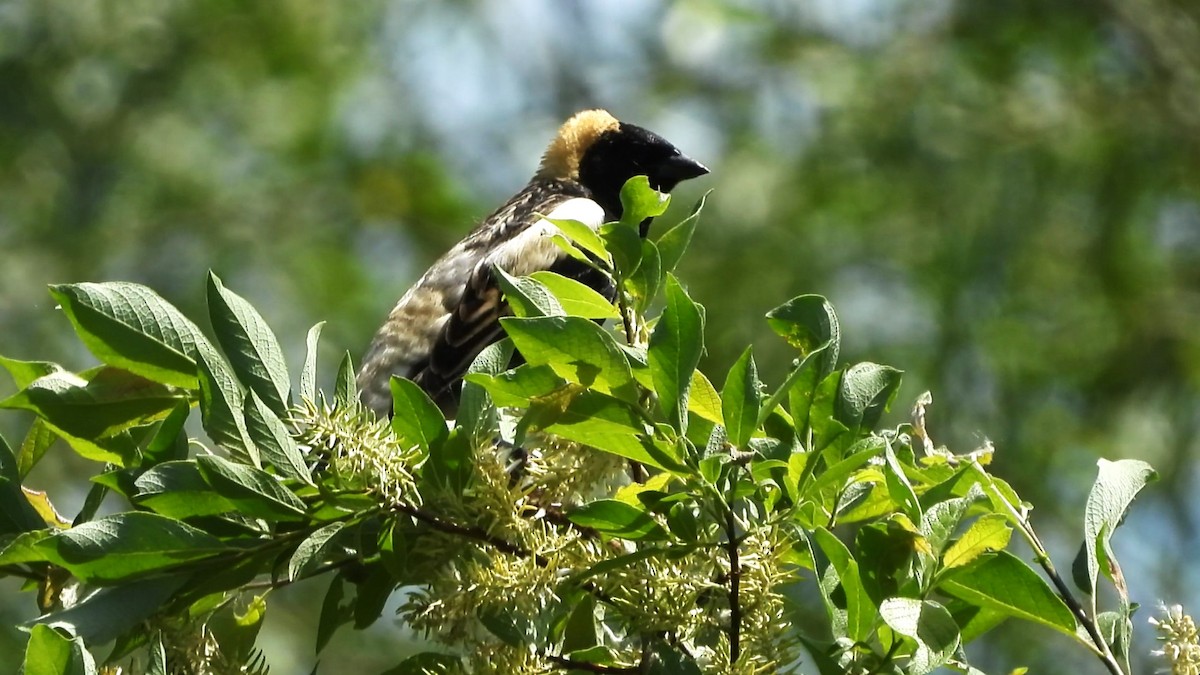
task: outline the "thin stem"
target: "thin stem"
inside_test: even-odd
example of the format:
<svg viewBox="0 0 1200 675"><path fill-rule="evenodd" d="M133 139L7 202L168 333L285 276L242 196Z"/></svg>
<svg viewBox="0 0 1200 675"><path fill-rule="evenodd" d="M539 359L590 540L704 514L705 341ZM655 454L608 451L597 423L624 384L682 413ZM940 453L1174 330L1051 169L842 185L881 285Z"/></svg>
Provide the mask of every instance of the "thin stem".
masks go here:
<svg viewBox="0 0 1200 675"><path fill-rule="evenodd" d="M479 527L475 526L463 525L449 521L411 505L401 502L397 502L392 505L393 510L407 515L423 523L440 532L464 537L482 542L502 552L519 557L532 559L538 566L544 568L549 566L549 562L545 557L527 550L511 542L491 534Z"/></svg>
<svg viewBox="0 0 1200 675"><path fill-rule="evenodd" d="M730 563L729 586L730 626L729 632L730 644L730 664L736 663L740 656L740 630L742 618L740 604L740 581L741 575L735 517L732 510L726 508L726 523L727 549Z"/></svg>
<svg viewBox="0 0 1200 675"><path fill-rule="evenodd" d="M531 559L539 567L546 568L550 566L550 561L543 556L528 550L518 545L489 533L480 527L459 524L447 520L406 503L397 502L392 505L393 510L407 515L443 533L473 539L488 545L504 553L521 558ZM600 601L610 605L615 605L613 598L590 582L586 582L580 587Z"/></svg>

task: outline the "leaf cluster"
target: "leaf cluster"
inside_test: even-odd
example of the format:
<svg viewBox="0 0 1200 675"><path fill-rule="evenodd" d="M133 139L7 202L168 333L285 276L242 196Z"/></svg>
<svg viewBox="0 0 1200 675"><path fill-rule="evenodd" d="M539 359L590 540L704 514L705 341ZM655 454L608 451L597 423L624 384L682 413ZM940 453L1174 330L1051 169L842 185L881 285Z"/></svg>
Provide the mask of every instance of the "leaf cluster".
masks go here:
<svg viewBox="0 0 1200 675"><path fill-rule="evenodd" d="M367 627L379 618L388 597L401 586L415 587L400 613L447 650L412 656L388 672L770 672L793 668L804 651L821 673L929 673L941 667L973 673L965 646L1008 618L1030 621L1080 640L1114 672L1128 672L1130 602L1109 542L1128 505L1154 472L1139 462L1104 463L1090 501L1076 577L1092 600L1086 608L1056 574L1013 488L987 471L991 448L960 455L934 445L925 427L926 396L906 424L879 429L900 385L900 371L875 363L839 364L840 331L833 307L820 296L800 295L767 313L767 324L796 354L788 372L761 377L750 348L716 381L700 371L706 313L674 275L703 207L652 241L638 237L638 223L665 212L668 200L634 178L623 190L624 218L597 229L557 220L559 247L612 279L615 302L572 280L545 271L521 278L494 269L512 313L501 321L508 337L480 354L466 378L457 419L449 420L411 380L392 379L393 417L379 421L358 405L349 355L341 362L332 396L316 390L318 325L310 330L297 392L275 335L252 306L210 274L206 290L213 340L151 289L129 283L71 284L50 289L81 340L103 365L74 374L56 364L0 358L20 390L0 406L34 413L29 433L16 449L0 440L0 573L23 577L44 614L31 625L25 672L247 672L264 667L253 645L272 589L319 574L331 578L313 641L318 654L339 626ZM80 456L101 463L84 506L69 522L58 515L47 496L21 484L58 438ZM825 614L817 629L795 626L797 587L811 585ZM1033 547L1046 578L1008 549L1014 529ZM1101 575L1115 584L1121 603L1102 613L1095 600ZM184 422L197 408L207 441L189 440ZM95 517L106 498L117 503L115 515Z"/></svg>

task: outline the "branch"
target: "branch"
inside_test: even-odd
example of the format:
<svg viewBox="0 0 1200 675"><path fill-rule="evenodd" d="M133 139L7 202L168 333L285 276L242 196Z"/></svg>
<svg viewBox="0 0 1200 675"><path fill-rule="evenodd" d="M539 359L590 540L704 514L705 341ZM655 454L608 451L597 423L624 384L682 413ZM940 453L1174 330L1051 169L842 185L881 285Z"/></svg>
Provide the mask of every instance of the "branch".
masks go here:
<svg viewBox="0 0 1200 675"><path fill-rule="evenodd" d="M532 559L538 566L544 568L549 566L549 562L545 557L527 550L509 541L491 534L482 528L475 526L464 525L448 521L409 504L401 502L397 502L392 505L392 510L405 514L423 523L440 532L464 537L484 543L502 552L519 557Z"/></svg>
<svg viewBox="0 0 1200 675"><path fill-rule="evenodd" d="M740 579L741 575L735 517L731 508L726 508L726 523L727 549L730 563L729 584L730 625L729 633L730 643L730 664L735 664L740 656L740 626L741 622L740 593Z"/></svg>

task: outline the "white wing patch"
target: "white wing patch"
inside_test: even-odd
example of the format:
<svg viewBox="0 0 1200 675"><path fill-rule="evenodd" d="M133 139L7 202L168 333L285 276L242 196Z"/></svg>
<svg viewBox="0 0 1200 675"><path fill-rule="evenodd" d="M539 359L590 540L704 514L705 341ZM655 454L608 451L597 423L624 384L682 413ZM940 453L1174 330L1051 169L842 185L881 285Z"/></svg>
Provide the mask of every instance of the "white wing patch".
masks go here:
<svg viewBox="0 0 1200 675"><path fill-rule="evenodd" d="M509 274L521 276L549 268L564 253L552 242L552 237L562 232L545 218L560 220L577 220L595 231L604 221L604 210L594 200L579 197L567 200L557 206L535 223L508 241L497 247L480 262L481 269L489 269L494 264Z"/></svg>

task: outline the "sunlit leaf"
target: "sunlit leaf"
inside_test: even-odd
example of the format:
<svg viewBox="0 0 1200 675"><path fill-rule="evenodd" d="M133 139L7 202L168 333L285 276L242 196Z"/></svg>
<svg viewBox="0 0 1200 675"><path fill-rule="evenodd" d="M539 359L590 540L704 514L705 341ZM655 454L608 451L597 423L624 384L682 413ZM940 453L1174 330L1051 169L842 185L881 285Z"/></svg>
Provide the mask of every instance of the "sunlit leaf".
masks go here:
<svg viewBox="0 0 1200 675"><path fill-rule="evenodd" d="M207 286L207 296L210 319L217 338L231 366L241 382L252 391L278 416L286 416L291 405L289 374L279 342L261 315L249 302L224 286L219 278L210 271Z"/></svg>
<svg viewBox="0 0 1200 675"><path fill-rule="evenodd" d="M591 319L612 319L619 318L619 314L611 301L590 287L573 279L548 271L539 271L529 275L543 285L557 298L565 314Z"/></svg>
<svg viewBox="0 0 1200 675"><path fill-rule="evenodd" d="M502 291L514 315L518 317L561 316L566 313L555 295L537 280L529 277L513 277L498 267L493 267L492 274Z"/></svg>
<svg viewBox="0 0 1200 675"><path fill-rule="evenodd" d="M689 395L694 374L703 351L703 324L701 312L672 274L667 276L666 305L660 318L652 333L647 354L651 374L664 416L680 435L686 432Z"/></svg>
<svg viewBox="0 0 1200 675"><path fill-rule="evenodd" d="M220 540L198 529L176 520L155 514L140 512L126 512L85 523L42 540L35 545L52 561L64 567L82 580L90 582L118 582L229 550Z"/></svg>
<svg viewBox="0 0 1200 675"><path fill-rule="evenodd" d="M629 363L611 335L591 321L578 317L552 317L522 318L509 317L500 320L518 350L530 365L547 365L567 381L593 388L603 393L612 395L632 403L637 401L637 392Z"/></svg>
<svg viewBox="0 0 1200 675"><path fill-rule="evenodd" d="M568 513L568 518L575 524L592 529L612 537L633 540L663 540L666 536L666 532L651 516L645 509L636 507L625 502L611 499L604 499L588 503Z"/></svg>
<svg viewBox="0 0 1200 675"><path fill-rule="evenodd" d="M321 321L312 326L306 336L306 355L300 378L300 395L302 399L311 402L315 402L317 389L317 352L320 335L325 322Z"/></svg>
<svg viewBox="0 0 1200 675"><path fill-rule="evenodd" d="M954 569L939 585L942 590L961 599L999 611L1008 616L1038 623L1052 628L1070 636L1075 637L1076 624L1074 616L1062 600L1037 573L1019 559L1005 552L988 555L977 563Z"/></svg>
<svg viewBox="0 0 1200 675"><path fill-rule="evenodd" d="M234 504L240 512L246 515L272 520L298 520L304 516L305 506L294 494L281 484L278 478L260 469L247 465L235 463L213 455L200 455L196 461L201 474L205 480L219 494Z"/></svg>
<svg viewBox="0 0 1200 675"><path fill-rule="evenodd" d="M983 554L1004 550L1010 539L1012 530L1007 523L1007 518L1001 514L985 514L975 521L961 537L945 551L942 557L942 563L947 568L959 567L971 563Z"/></svg>
<svg viewBox="0 0 1200 675"><path fill-rule="evenodd" d="M393 417L391 421L392 429L404 444L421 448L425 454L439 447L445 440L449 433L445 417L425 392L411 380L393 376L390 383L393 400Z"/></svg>
<svg viewBox="0 0 1200 675"><path fill-rule="evenodd" d="M161 383L192 389L197 388L196 365L192 355L203 346L212 347L196 326L156 293L145 286L123 282L52 285L50 291L70 320L83 343L101 361Z"/></svg>
<svg viewBox="0 0 1200 675"><path fill-rule="evenodd" d="M721 394L723 416L729 443L739 448L745 448L757 428L760 400L760 384L752 354L752 350L748 347L730 369Z"/></svg>

